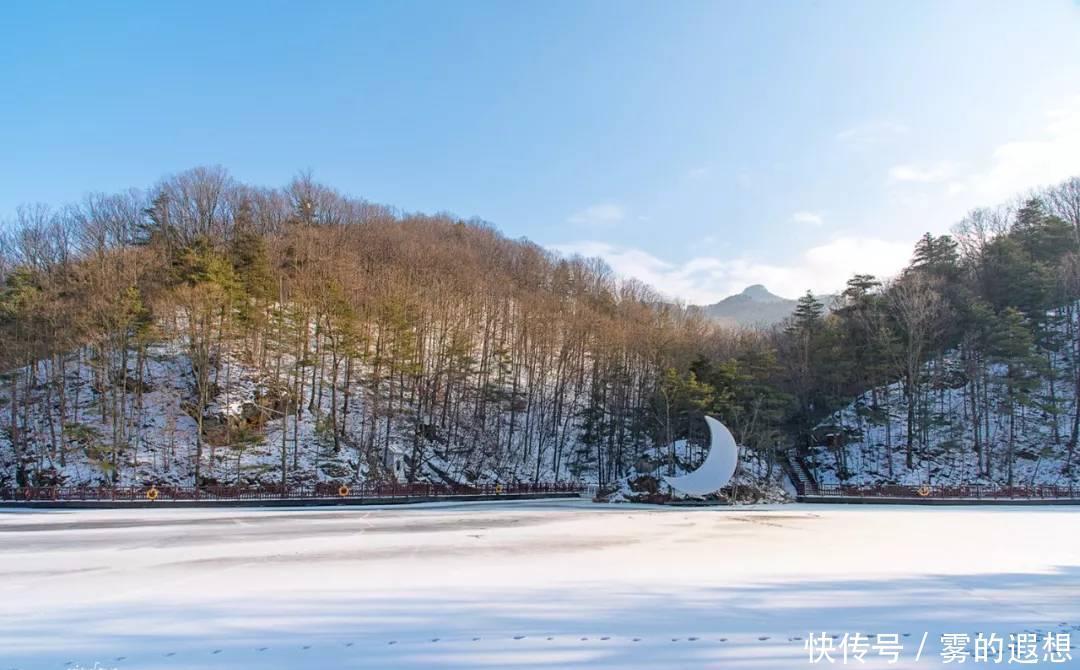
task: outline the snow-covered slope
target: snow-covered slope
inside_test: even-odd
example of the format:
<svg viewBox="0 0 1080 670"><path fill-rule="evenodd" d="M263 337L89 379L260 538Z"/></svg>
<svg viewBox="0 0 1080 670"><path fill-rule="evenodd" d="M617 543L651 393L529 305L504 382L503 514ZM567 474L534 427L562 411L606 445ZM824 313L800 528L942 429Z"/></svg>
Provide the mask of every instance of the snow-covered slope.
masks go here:
<svg viewBox="0 0 1080 670"><path fill-rule="evenodd" d="M912 444L912 468L907 468L908 406L901 381L865 392L818 427L822 445L814 449L810 460L822 484L1005 484L1024 485L1080 483L1077 449L1069 447L1073 416L1077 409L1073 383L1043 374L1036 378L1032 389L1010 402L1004 365L989 365L979 373L979 388L970 383L950 384L946 381L963 365L955 353L926 366L916 409L915 435ZM1072 374L1072 360L1061 366ZM973 407L972 395L981 394Z"/></svg>
<svg viewBox="0 0 1080 670"><path fill-rule="evenodd" d="M364 381L373 378L372 362L356 358L349 377L339 368L333 397L333 364L312 354L300 362L288 355L256 364L241 342L230 342L215 354L209 401L204 410L202 480L227 484L277 484L283 458L290 484L320 481L408 480L440 482L581 481L595 484L601 479L583 434L583 414L590 395L588 377L579 388L557 388L558 380L532 375L519 381L516 399L490 403L482 420L473 420L478 411L476 395L447 392L448 406L463 417L454 432L425 421L407 404L394 401L408 392L395 379L385 379L377 390ZM125 360L102 361L91 349L76 349L63 362L63 375L55 358L8 374L21 376L14 409L21 440L13 442L8 411L12 406L10 385L0 383L0 485L15 483L17 457L28 472L42 473L43 484L191 485L194 478L197 426L195 378L183 337L147 344L141 354L129 350ZM627 471L648 457L650 448L642 436L626 457ZM749 455L744 467L748 480L758 481L767 466ZM335 406L339 437L336 446L330 413ZM524 404L526 382L531 383L534 402ZM552 410L560 392L564 406L561 417ZM680 455L699 460L704 452ZM63 377L62 395L55 381Z"/></svg>
<svg viewBox="0 0 1080 670"><path fill-rule="evenodd" d="M32 397L18 399L18 423L28 436L30 467L48 473L48 480L68 485L109 483L114 474L118 485L158 483L192 484L197 430L193 400L196 396L190 361L180 341L165 341L148 346L141 363L129 352L128 383L103 383L99 364L86 349L73 353L67 360L64 388L66 419L62 442L57 416L57 391L44 381L54 361L40 361L35 371L21 370L10 374L34 374ZM300 366L306 381L316 380L317 392L307 390L299 407L275 406L275 394L280 387L271 371L242 360L242 353L234 348L222 352L213 372L211 397L204 411L202 478L228 484L277 483L283 449L291 484L324 480L363 480L378 471L379 478L406 479L406 462L418 441L411 416L386 414L374 427L367 405L373 394L358 383L350 384L351 407L344 413L338 399L338 421L344 421L336 454L328 415L332 408L327 369ZM530 463L495 457L484 459L484 450L471 448L480 438L467 432L448 445L437 435L423 441L423 455L417 478L423 481L502 480L527 479L534 471ZM9 430L0 432L0 481L14 482L15 455ZM10 406L10 392L0 400L5 410ZM378 436L375 447L360 441ZM549 468L540 474L550 480L555 478ZM114 442L127 446L113 450ZM283 422L280 409L288 410ZM339 393L344 383L339 373Z"/></svg>

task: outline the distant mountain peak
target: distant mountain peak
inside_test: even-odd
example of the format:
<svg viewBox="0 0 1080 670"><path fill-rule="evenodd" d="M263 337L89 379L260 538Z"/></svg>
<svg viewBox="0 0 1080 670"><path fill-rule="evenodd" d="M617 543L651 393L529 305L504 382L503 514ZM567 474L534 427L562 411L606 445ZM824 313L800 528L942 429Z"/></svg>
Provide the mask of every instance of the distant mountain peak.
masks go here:
<svg viewBox="0 0 1080 670"><path fill-rule="evenodd" d="M735 326L758 328L766 328L781 322L792 314L797 304L796 300L784 298L773 294L763 284L755 284L747 287L741 292L727 297L716 303L702 307L705 314L720 322ZM833 302L836 296L827 295L818 297L828 308Z"/></svg>
<svg viewBox="0 0 1080 670"><path fill-rule="evenodd" d="M756 301L782 301L784 299L772 293L762 284L755 284L747 287L739 294Z"/></svg>

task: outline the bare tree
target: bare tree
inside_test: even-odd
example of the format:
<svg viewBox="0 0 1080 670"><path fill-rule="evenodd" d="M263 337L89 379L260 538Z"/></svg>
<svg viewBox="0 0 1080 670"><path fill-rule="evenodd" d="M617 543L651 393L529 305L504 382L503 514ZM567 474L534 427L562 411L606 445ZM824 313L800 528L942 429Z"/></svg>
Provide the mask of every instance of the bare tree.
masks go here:
<svg viewBox="0 0 1080 670"><path fill-rule="evenodd" d="M900 350L904 392L907 405L907 430L906 463L909 469L913 468L913 449L916 434L915 429L920 380L927 353L941 330L944 302L934 282L919 273L910 273L893 284L887 292L892 310L895 316L902 344Z"/></svg>

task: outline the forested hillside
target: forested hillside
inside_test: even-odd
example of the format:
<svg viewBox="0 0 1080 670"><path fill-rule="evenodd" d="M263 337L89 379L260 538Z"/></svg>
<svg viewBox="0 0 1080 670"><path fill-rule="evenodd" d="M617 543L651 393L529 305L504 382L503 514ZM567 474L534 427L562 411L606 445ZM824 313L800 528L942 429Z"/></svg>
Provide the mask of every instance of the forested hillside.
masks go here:
<svg viewBox="0 0 1080 670"><path fill-rule="evenodd" d="M830 405L836 411L807 435L808 442L825 446L811 451L824 481L855 482L1000 483L1014 485L1076 481L1080 414L1080 199L1080 179L1073 179L1052 189L1020 199L1015 205L975 211L954 227L952 236L925 235L917 244L910 267L886 286L869 276L852 277L834 314L823 320L812 301L804 301L787 332L797 337L808 383L800 403L809 419L815 406Z"/></svg>
<svg viewBox="0 0 1080 670"><path fill-rule="evenodd" d="M703 438L702 412L721 417L746 447L746 459L772 476L777 451L791 449L814 455L827 479L904 480L941 470L959 457L972 464L953 478L1013 481L1034 456L1042 479L1072 475L1080 420L1076 301L1080 294L1080 179L1074 179L1011 207L974 212L949 236L922 238L905 273L889 282L855 276L830 313L808 295L792 319L768 333L727 329L633 281L617 279L600 261L561 257L525 240L509 240L482 222L408 214L346 196L303 175L283 189L264 189L237 183L222 169L200 168L166 178L149 189L89 197L65 207L21 208L0 237L0 411L0 484L100 483L268 483L331 480L519 481L583 479L603 483L675 466L672 443Z"/></svg>
<svg viewBox="0 0 1080 670"><path fill-rule="evenodd" d="M62 210L25 208L5 242L2 303L5 430L0 448L0 477L9 481L257 481L370 478L433 479L615 477L668 428L654 396L668 369L685 369L708 335L703 318L667 304L640 283L617 281L595 261L559 258L529 242L508 240L481 223L395 213L301 178L279 191L238 185L221 170L199 169L167 179L149 191L94 197Z"/></svg>

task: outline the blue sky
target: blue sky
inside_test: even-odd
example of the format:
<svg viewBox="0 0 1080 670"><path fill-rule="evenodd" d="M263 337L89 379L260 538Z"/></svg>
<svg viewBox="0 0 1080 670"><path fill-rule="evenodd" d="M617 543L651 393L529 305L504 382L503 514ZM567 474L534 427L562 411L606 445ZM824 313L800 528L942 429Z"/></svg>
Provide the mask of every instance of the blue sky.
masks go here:
<svg viewBox="0 0 1080 670"><path fill-rule="evenodd" d="M488 220L512 237L524 236L560 252L601 255L621 274L637 276L689 302L709 302L757 281L784 295L836 289L855 270L889 275L906 260L913 242L924 230L943 232L967 210L1080 172L1080 4L1065 0L1023 2L398 2L218 2L10 2L0 20L0 218L9 218L19 203L63 204L89 192L151 186L161 176L201 164L221 164L244 182L281 186L301 169L344 191L408 211L445 212Z"/></svg>

